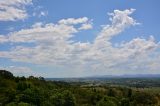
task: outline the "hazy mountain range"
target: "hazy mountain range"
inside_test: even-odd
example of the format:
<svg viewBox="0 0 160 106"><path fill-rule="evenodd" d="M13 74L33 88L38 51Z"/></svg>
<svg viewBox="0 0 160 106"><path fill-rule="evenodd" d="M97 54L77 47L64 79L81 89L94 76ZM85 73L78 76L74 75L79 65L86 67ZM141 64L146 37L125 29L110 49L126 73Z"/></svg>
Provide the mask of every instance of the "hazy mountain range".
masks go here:
<svg viewBox="0 0 160 106"><path fill-rule="evenodd" d="M126 74L122 75L103 75L91 76L87 78L160 78L160 74L132 74L134 75L129 74Z"/></svg>
<svg viewBox="0 0 160 106"><path fill-rule="evenodd" d="M111 79L115 79L119 78L117 79L122 78L122 79L125 78L160 78L160 74L136 74L132 75L128 74L123 74L125 75L99 75L84 77L79 77L75 78L77 77L63 78L44 78L47 80L64 81L70 81L68 82L73 81L95 81L100 80Z"/></svg>

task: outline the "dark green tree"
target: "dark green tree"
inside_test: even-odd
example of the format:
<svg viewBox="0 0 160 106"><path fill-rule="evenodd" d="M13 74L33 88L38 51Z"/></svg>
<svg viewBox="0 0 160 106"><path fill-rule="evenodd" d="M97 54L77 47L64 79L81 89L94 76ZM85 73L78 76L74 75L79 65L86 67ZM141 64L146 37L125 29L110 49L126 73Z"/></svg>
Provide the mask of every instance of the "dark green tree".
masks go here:
<svg viewBox="0 0 160 106"><path fill-rule="evenodd" d="M13 79L14 77L12 73L8 71L4 70L0 70L0 78L3 77L1 78Z"/></svg>

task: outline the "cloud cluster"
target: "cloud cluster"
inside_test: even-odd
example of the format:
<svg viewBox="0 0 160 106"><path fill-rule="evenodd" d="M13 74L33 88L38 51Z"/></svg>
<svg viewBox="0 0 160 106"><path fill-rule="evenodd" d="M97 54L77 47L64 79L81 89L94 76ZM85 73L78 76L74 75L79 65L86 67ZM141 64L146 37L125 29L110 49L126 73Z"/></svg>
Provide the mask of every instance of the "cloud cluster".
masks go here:
<svg viewBox="0 0 160 106"><path fill-rule="evenodd" d="M132 9L128 9L123 11L118 10L114 10L114 12L108 14L111 16L110 20L112 24L103 26L102 29L94 40L93 42L77 42L73 41L72 37L76 36L78 32L92 28L92 21L85 17L80 18L76 19L72 18L59 20L57 24L50 23L48 24L38 23L34 24L31 28L27 29L23 29L19 31L10 33L6 36L0 35L0 43L13 43L16 45L9 51L0 51L0 57L7 58L11 59L13 61L17 61L38 64L57 66L66 68L66 70L90 70L107 71L113 73L115 72L116 74L127 70L133 71L140 70L158 70L157 64L155 63L160 62L160 55L159 51L160 47L160 44L155 41L153 35L148 39L140 38L136 38L128 42L119 44L120 46L114 47L111 41L112 37L116 36L122 32L129 27L139 24L130 15L136 10Z"/></svg>
<svg viewBox="0 0 160 106"><path fill-rule="evenodd" d="M0 0L0 21L11 21L22 20L28 17L28 15L26 11L25 6L31 4L32 2L32 0Z"/></svg>

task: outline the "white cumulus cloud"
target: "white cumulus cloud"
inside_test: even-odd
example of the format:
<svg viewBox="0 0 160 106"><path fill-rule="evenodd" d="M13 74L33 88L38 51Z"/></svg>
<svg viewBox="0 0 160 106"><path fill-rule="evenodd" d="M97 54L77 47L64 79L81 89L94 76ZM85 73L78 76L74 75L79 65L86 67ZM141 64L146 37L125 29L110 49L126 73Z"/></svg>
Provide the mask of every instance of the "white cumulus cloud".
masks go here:
<svg viewBox="0 0 160 106"><path fill-rule="evenodd" d="M78 29L81 30L85 30L92 29L93 28L91 23L84 23L86 24L82 24L82 26Z"/></svg>
<svg viewBox="0 0 160 106"><path fill-rule="evenodd" d="M67 25L74 24L72 25L76 24L79 24L88 22L90 20L86 17L83 17L81 18L76 19L74 18L63 19L59 21L59 24L69 24Z"/></svg>
<svg viewBox="0 0 160 106"><path fill-rule="evenodd" d="M11 21L22 20L28 17L27 10L26 12L25 6L31 4L32 2L32 0L0 0L0 21Z"/></svg>

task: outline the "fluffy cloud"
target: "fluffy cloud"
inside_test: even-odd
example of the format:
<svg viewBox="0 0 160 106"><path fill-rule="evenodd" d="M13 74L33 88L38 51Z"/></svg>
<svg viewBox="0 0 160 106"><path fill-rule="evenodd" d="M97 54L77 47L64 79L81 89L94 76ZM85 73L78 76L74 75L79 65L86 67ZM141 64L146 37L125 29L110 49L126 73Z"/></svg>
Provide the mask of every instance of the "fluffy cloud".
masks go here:
<svg viewBox="0 0 160 106"><path fill-rule="evenodd" d="M11 21L20 20L24 19L28 17L28 15L26 11L25 6L31 4L32 2L32 0L0 0L0 15L1 13L0 17L0 21Z"/></svg>
<svg viewBox="0 0 160 106"><path fill-rule="evenodd" d="M79 18L77 19L73 18L63 19L58 22L59 24L72 25L81 24L81 27L77 28L80 30L85 30L92 29L92 20L90 20L86 17L81 17L83 18Z"/></svg>
<svg viewBox="0 0 160 106"><path fill-rule="evenodd" d="M69 24L67 25L74 24L72 25L77 24L86 23L89 19L86 17L82 17L84 18L79 18L77 19L73 18L63 19L58 22L60 24Z"/></svg>
<svg viewBox="0 0 160 106"><path fill-rule="evenodd" d="M79 30L83 30L92 29L92 24L88 23L86 24L82 24L82 25L79 29Z"/></svg>
<svg viewBox="0 0 160 106"><path fill-rule="evenodd" d="M136 10L134 9L129 9L131 10L126 10L122 11L118 10L114 10L114 12L113 13L109 13L109 15L113 17L110 18L111 24L112 25L107 25L103 26L103 28L99 35L96 39L95 42L105 42L109 40L114 36L118 35L120 33L125 29L131 26L139 24L140 23L135 22L137 21L135 20L131 17L128 15L130 15Z"/></svg>
<svg viewBox="0 0 160 106"><path fill-rule="evenodd" d="M18 61L31 63L64 67L68 70L90 70L107 71L113 73L117 73L121 72L125 70L132 70L132 72L138 70L159 70L152 66L157 66L155 62L160 62L156 57L160 57L159 48L160 50L160 44L155 41L153 35L149 39L139 38L139 37L127 42L118 45L120 46L114 47L111 41L112 37L118 35L127 28L139 24L130 15L136 10L131 9L122 11L118 10L114 10L114 12L109 14L112 17L110 18L111 24L103 26L102 29L93 42L94 43L88 42L76 42L71 39L75 36L79 31L86 30L91 28L91 26L87 24L91 21L86 17L76 19L72 18L59 20L57 24L50 23L48 24L38 23L34 24L31 28L27 29L23 29L19 31L10 33L6 36L0 36L0 43L6 43L10 42L16 45L9 51L0 51L0 57L12 59L10 60L14 61ZM31 47L26 45L31 44ZM154 61L154 64L149 64Z"/></svg>

